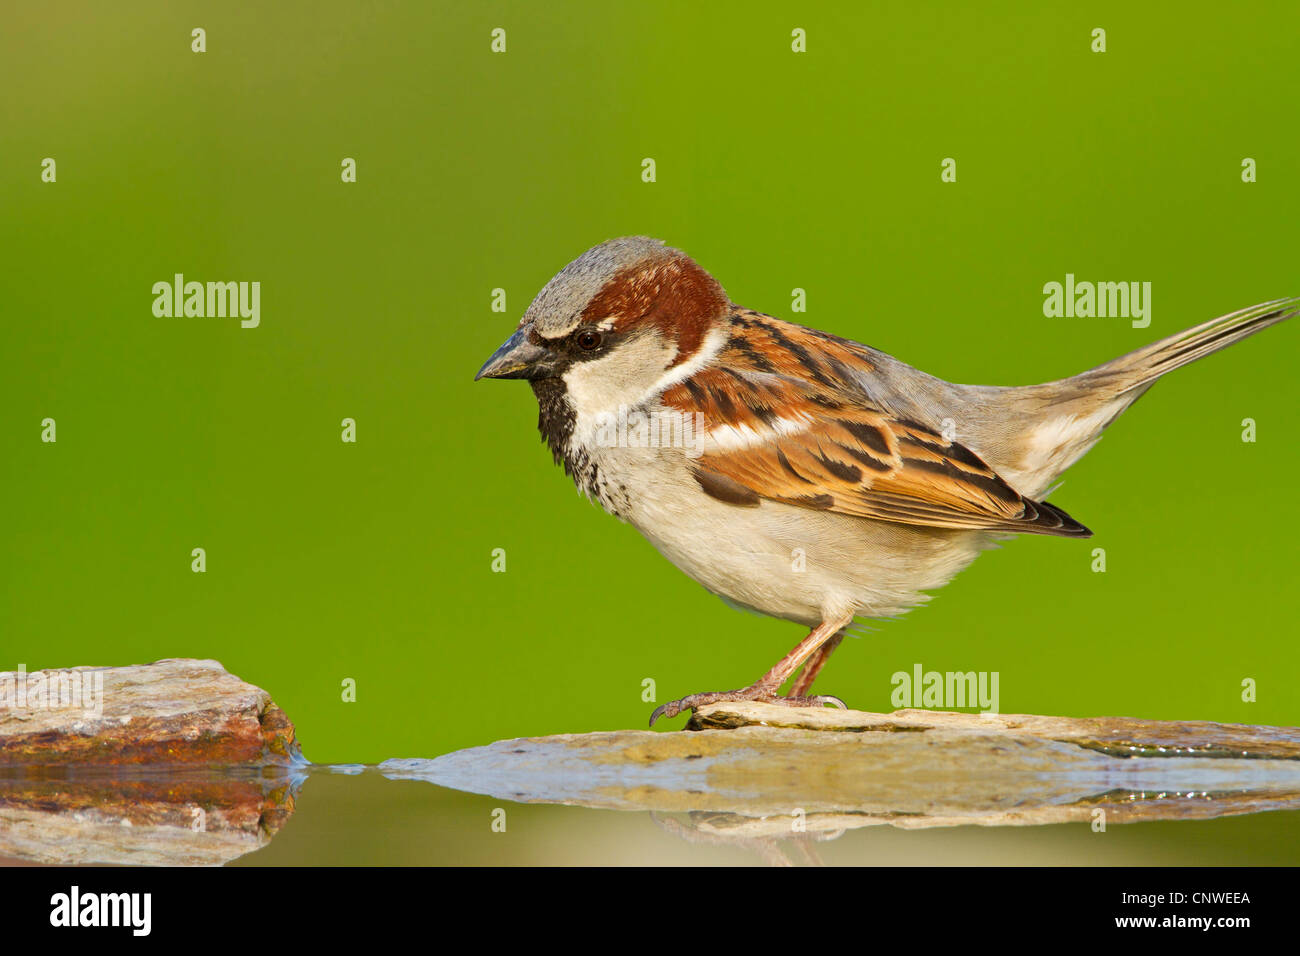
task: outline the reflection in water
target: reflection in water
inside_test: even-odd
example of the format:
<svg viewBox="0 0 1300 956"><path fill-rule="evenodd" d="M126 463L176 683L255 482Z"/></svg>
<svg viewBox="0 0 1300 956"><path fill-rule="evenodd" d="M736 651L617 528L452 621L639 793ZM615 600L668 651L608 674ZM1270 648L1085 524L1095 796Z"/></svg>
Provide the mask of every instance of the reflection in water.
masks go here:
<svg viewBox="0 0 1300 956"><path fill-rule="evenodd" d="M844 830L883 824L912 829L965 825L1020 826L1074 822L1195 819L1300 807L1300 759L1244 757L1117 757L1068 742L1046 739L1010 739L1004 734L942 736L936 733L832 733L747 727L734 730L671 734L630 731L508 740L431 759L386 760L378 769L390 778L415 780L519 802L562 804L611 809L730 814L734 821L716 831L771 834Z"/></svg>
<svg viewBox="0 0 1300 956"><path fill-rule="evenodd" d="M236 861L236 865L358 864L421 865L647 865L681 867L731 865L1155 865L1293 865L1300 856L1300 811L1248 812L1230 796L1192 797L1207 813L1199 820L1176 814L1169 794L1132 801L1141 814L1128 817L1111 807L1108 829L1098 833L1086 809L1078 819L1053 825L926 825L924 818L807 811L796 831L792 812L757 815L724 810L619 810L549 802L524 802L504 796L454 790L422 780L393 779L373 768L353 777L314 771L300 796L296 815L271 844ZM493 827L503 817L504 833Z"/></svg>
<svg viewBox="0 0 1300 956"><path fill-rule="evenodd" d="M677 734L626 732L506 741L429 760L391 760L380 766L309 766L252 773L181 771L108 775L30 769L0 774L0 859L49 864L216 865L225 864L665 864L764 863L774 865L1029 863L1294 863L1300 802L1300 759L1116 757L1048 740L1008 756L1006 740L993 740L988 763L968 740L960 766L952 763L953 749L924 734L826 735L811 743L801 732L737 730Z"/></svg>
<svg viewBox="0 0 1300 956"><path fill-rule="evenodd" d="M844 828L819 830L817 819L800 821L807 827L796 831L791 820L774 821L764 818L753 819L738 814L691 811L685 821L652 811L649 816L662 830L692 844L735 847L753 852L768 866L781 867L799 865L820 867L826 865L813 843L834 841L845 833ZM787 848L799 857L797 861L786 854Z"/></svg>
<svg viewBox="0 0 1300 956"><path fill-rule="evenodd" d="M45 864L172 865L220 865L265 846L282 827L295 809L295 795L306 777L301 771L223 772L174 770L166 773L79 773L62 769L25 769L0 778L0 857Z"/></svg>

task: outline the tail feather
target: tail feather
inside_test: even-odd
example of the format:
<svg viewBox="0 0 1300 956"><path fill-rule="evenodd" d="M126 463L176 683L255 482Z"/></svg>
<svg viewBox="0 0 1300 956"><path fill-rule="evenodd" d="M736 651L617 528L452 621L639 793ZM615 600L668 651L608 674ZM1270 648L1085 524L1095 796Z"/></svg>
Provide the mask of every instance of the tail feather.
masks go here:
<svg viewBox="0 0 1300 956"><path fill-rule="evenodd" d="M1073 377L1041 385L1007 389L980 390L979 397L989 414L979 425L976 447L1007 482L1026 496L1041 497L1065 471L1100 440L1103 431L1162 376L1300 313L1300 296L1270 301L1217 318L1136 350Z"/></svg>
<svg viewBox="0 0 1300 956"><path fill-rule="evenodd" d="M1300 313L1300 297L1290 297L1260 304L1208 321L1115 359L1074 378L1082 383L1119 385L1117 396L1148 386L1161 376L1268 328Z"/></svg>

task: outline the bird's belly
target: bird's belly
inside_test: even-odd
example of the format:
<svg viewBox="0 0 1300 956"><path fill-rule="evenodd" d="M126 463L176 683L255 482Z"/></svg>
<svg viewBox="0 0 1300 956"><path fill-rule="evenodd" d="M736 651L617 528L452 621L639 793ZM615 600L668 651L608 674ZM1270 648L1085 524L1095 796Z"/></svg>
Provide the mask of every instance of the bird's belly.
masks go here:
<svg viewBox="0 0 1300 956"><path fill-rule="evenodd" d="M989 536L978 532L916 527L847 516L765 501L751 508L727 504L704 494L685 470L671 469L628 489L629 508L622 516L641 532L667 559L710 591L731 602L772 616L813 626L832 616L890 617L929 599L924 592L942 586L989 544Z"/></svg>

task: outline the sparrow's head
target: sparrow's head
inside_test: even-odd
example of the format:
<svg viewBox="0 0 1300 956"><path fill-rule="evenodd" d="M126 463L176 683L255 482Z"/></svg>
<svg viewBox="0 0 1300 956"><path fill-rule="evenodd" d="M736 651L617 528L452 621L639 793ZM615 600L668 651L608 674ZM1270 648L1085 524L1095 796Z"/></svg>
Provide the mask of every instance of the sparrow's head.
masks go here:
<svg viewBox="0 0 1300 956"><path fill-rule="evenodd" d="M689 373L692 364L717 348L717 331L729 309L729 299L718 282L686 255L645 236L613 239L590 249L559 272L533 300L515 333L488 359L475 378L520 378L535 383L562 381L571 402L580 410L595 410L636 404Z"/></svg>

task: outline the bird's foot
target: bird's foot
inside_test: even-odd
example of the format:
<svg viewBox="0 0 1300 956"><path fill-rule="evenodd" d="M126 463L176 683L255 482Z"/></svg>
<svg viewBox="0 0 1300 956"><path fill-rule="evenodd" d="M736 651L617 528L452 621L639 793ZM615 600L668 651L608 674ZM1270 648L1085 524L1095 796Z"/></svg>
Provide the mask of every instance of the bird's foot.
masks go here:
<svg viewBox="0 0 1300 956"><path fill-rule="evenodd" d="M845 710L847 706L840 698L828 695L810 696L784 696L777 693L773 687L759 683L749 687L731 691L698 693L660 705L652 714L649 722L652 727L660 717L672 718L685 711L692 711L709 704L729 702L756 701L794 707L815 707L830 704Z"/></svg>

